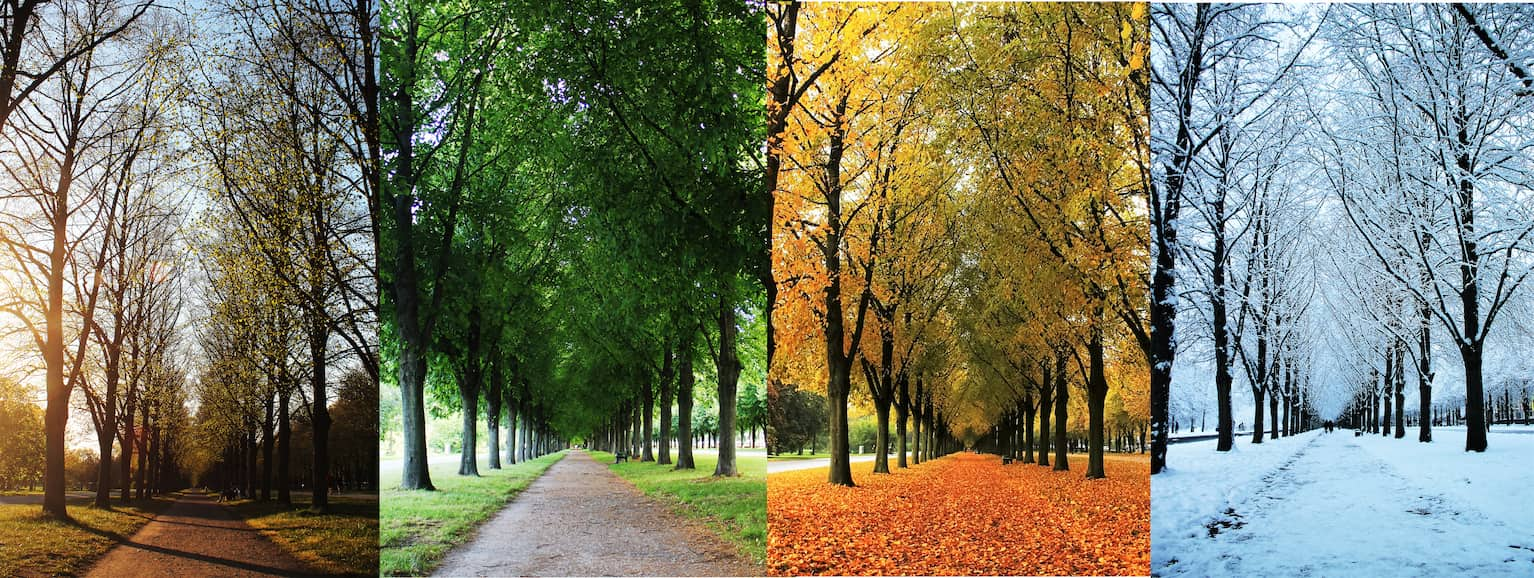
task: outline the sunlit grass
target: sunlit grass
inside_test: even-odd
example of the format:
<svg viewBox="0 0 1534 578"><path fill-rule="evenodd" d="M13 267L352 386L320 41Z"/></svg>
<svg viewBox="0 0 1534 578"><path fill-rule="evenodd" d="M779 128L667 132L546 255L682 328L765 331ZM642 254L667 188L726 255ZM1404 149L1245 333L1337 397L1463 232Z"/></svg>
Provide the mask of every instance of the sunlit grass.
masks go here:
<svg viewBox="0 0 1534 578"><path fill-rule="evenodd" d="M80 574L113 547L124 541L170 503L164 499L139 501L131 505L115 505L113 510L96 509L83 500L69 500L69 521L60 521L45 515L39 504L0 504L0 576L68 576Z"/></svg>
<svg viewBox="0 0 1534 578"><path fill-rule="evenodd" d="M647 495L674 505L675 510L685 516L702 521L711 531L734 544L754 562L763 563L766 558L766 457L761 455L737 454L737 470L741 475L731 478L714 478L712 474L717 464L717 456L712 450L694 449L695 471L674 471L671 465L662 466L651 462L627 462L613 465L614 457L611 453L591 452L593 458L608 465L617 474L632 483Z"/></svg>
<svg viewBox="0 0 1534 578"><path fill-rule="evenodd" d="M333 496L329 498L330 512L322 515L309 513L311 495L306 492L294 492L292 506L285 506L277 502L240 501L233 504L235 512L281 548L313 569L329 574L375 576L378 568L378 505L377 501L351 497Z"/></svg>
<svg viewBox="0 0 1534 578"><path fill-rule="evenodd" d="M438 491L399 490L397 484L380 492L379 569L382 575L427 575L452 548L466 542L478 526L504 507L549 467L564 456L564 451L496 470L480 467L481 477L457 476L458 463L452 461L431 466L431 479Z"/></svg>

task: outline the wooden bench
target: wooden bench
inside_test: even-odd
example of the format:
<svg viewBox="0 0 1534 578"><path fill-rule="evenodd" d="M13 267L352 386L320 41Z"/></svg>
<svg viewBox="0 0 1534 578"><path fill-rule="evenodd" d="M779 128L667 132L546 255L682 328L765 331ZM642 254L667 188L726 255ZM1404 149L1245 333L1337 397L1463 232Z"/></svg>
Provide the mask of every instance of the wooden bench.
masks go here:
<svg viewBox="0 0 1534 578"><path fill-rule="evenodd" d="M623 452L619 452L615 454L615 464L617 463L626 462L628 458L627 454Z"/></svg>
<svg viewBox="0 0 1534 578"><path fill-rule="evenodd" d="M1007 465L1011 464L1014 460L1012 457L1008 456L1003 456L1002 459L1003 465Z"/></svg>

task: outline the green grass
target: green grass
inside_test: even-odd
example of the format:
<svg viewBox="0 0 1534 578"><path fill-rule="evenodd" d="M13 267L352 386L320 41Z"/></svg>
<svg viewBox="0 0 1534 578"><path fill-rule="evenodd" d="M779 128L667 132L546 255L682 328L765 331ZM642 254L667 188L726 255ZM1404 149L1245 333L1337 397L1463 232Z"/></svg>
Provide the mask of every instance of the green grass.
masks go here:
<svg viewBox="0 0 1534 578"><path fill-rule="evenodd" d="M564 456L564 451L498 470L481 466L479 478L458 476L456 462L441 463L431 467L431 479L438 491L430 492L387 488L381 492L379 518L379 570L382 575L422 575L430 573L450 549L467 541L477 527L501 509L549 467ZM382 479L398 479L396 474Z"/></svg>
<svg viewBox="0 0 1534 578"><path fill-rule="evenodd" d="M315 570L330 574L358 576L363 575L373 576L377 574L379 557L378 524L378 501L354 497L331 496L329 500L330 512L322 515L309 513L311 495L307 492L293 492L293 505L285 506L277 502L237 501L232 506L235 512L277 545Z"/></svg>
<svg viewBox="0 0 1534 578"><path fill-rule="evenodd" d="M732 478L715 478L711 475L717 464L717 455L711 450L694 450L695 471L673 471L670 466L659 466L654 463L627 462L613 465L614 457L609 453L591 451L592 458L606 464L621 477L632 483L647 495L674 504L675 510L685 516L702 521L711 531L732 543L757 563L765 563L766 533L766 457L737 455L737 469L742 475Z"/></svg>
<svg viewBox="0 0 1534 578"><path fill-rule="evenodd" d="M69 521L60 521L44 515L39 504L0 504L0 576L62 576L79 575L109 550L127 539L157 513L170 505L167 500L153 499L126 505L114 505L114 510L101 510L90 506L88 501L70 500L68 504Z"/></svg>

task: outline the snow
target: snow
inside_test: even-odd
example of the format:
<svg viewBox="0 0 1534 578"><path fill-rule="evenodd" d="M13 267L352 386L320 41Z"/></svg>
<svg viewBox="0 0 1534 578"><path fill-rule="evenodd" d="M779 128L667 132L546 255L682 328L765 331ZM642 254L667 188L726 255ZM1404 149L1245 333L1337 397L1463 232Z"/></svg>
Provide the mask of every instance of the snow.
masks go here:
<svg viewBox="0 0 1534 578"><path fill-rule="evenodd" d="M1534 576L1534 518L1525 513L1534 496L1526 464L1534 449L1534 429L1514 427L1491 432L1487 453L1463 452L1463 429L1438 428L1432 445L1415 442L1415 429L1404 440L1372 435L1357 437L1348 429L1327 434L1315 431L1254 446L1244 437L1228 455L1215 452L1213 440L1177 444L1168 454L1170 469L1152 478L1152 574L1158 576L1263 575L1377 576L1419 575Z"/></svg>

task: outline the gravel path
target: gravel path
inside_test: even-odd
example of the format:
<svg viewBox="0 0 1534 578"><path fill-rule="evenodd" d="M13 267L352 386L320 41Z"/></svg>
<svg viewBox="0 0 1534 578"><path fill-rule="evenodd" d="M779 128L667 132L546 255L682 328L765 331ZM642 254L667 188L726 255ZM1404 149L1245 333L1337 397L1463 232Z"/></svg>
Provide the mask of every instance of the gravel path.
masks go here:
<svg viewBox="0 0 1534 578"><path fill-rule="evenodd" d="M236 577L312 575L312 571L283 551L216 501L216 495L182 494L172 506L140 528L128 541L109 551L86 573L87 577L151 576L176 577L207 576Z"/></svg>
<svg viewBox="0 0 1534 578"><path fill-rule="evenodd" d="M434 575L441 576L739 576L760 575L764 570L741 556L733 545L724 542L696 523L674 514L667 506L650 499L583 451L573 450L564 458L552 466L516 499L479 529L476 539L450 553Z"/></svg>

